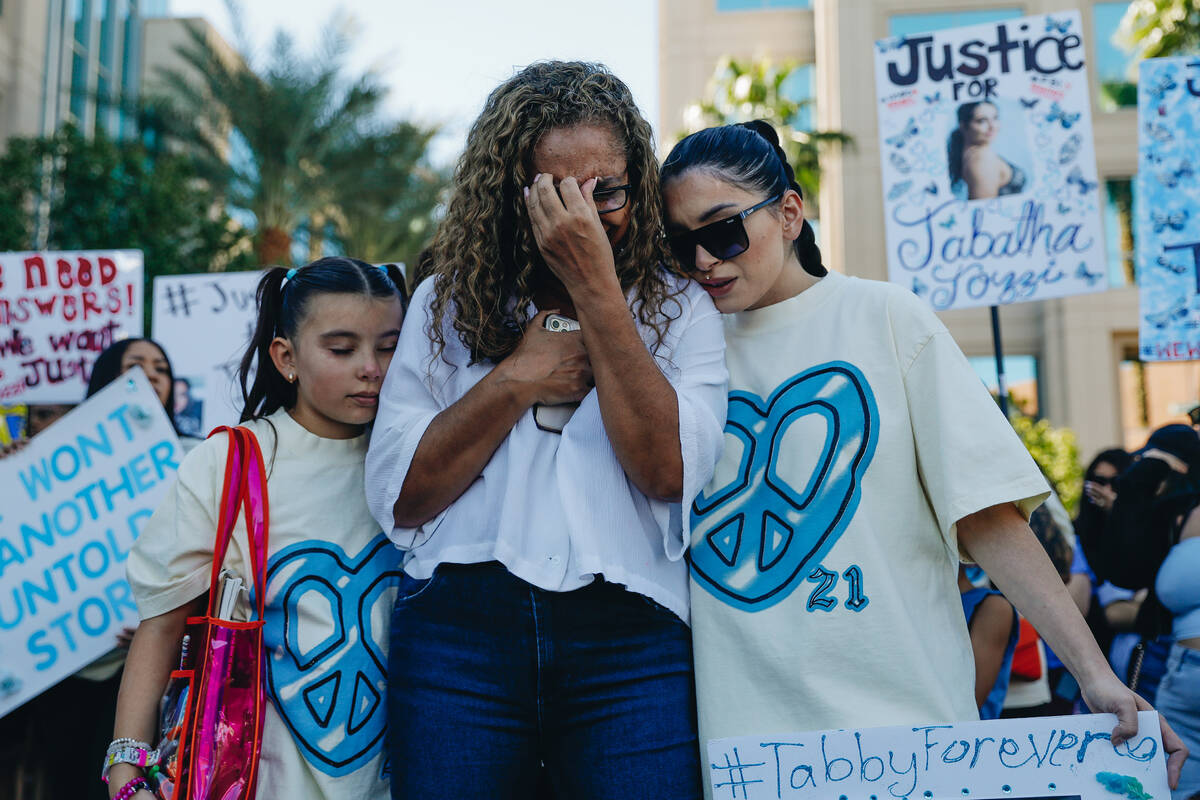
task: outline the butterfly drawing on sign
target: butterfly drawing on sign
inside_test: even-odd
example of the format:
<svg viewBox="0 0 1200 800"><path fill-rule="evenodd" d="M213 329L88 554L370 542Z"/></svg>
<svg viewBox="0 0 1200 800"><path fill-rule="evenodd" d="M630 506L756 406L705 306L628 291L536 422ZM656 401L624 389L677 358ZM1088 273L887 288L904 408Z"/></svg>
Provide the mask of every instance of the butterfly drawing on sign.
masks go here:
<svg viewBox="0 0 1200 800"><path fill-rule="evenodd" d="M1155 103L1162 100L1166 93L1177 88L1177 84L1172 75L1166 75L1157 84L1150 88L1150 95Z"/></svg>
<svg viewBox="0 0 1200 800"><path fill-rule="evenodd" d="M1185 300L1178 300L1165 310L1145 315L1145 320L1155 328L1162 329L1174 320L1181 319L1187 316L1187 304Z"/></svg>
<svg viewBox="0 0 1200 800"><path fill-rule="evenodd" d="M1039 102L1039 98L1025 99L1027 98L1020 98L1020 101L1023 107L1027 109L1031 109L1035 107Z"/></svg>
<svg viewBox="0 0 1200 800"><path fill-rule="evenodd" d="M1157 151L1149 148L1146 152L1146 160L1155 165L1161 164L1165 159L1163 155Z"/></svg>
<svg viewBox="0 0 1200 800"><path fill-rule="evenodd" d="M1078 153L1082 143L1082 137L1077 133L1070 136L1062 145L1059 150L1058 159L1058 164L1065 164L1072 160Z"/></svg>
<svg viewBox="0 0 1200 800"><path fill-rule="evenodd" d="M924 293L928 291L928 286L918 278L914 278L913 283L913 293L919 296L923 295Z"/></svg>
<svg viewBox="0 0 1200 800"><path fill-rule="evenodd" d="M1168 214L1164 214L1157 212L1152 212L1151 217L1155 235L1161 233L1168 229L1178 232L1183 230L1190 217L1190 212L1186 209L1182 209L1177 212Z"/></svg>
<svg viewBox="0 0 1200 800"><path fill-rule="evenodd" d="M1045 32L1050 33L1056 32L1063 35L1069 31L1071 24L1071 19L1058 20L1048 15L1046 19Z"/></svg>
<svg viewBox="0 0 1200 800"><path fill-rule="evenodd" d="M1167 115L1167 109L1166 105L1160 104L1157 108L1157 114L1161 117Z"/></svg>
<svg viewBox="0 0 1200 800"><path fill-rule="evenodd" d="M1060 202L1057 205L1057 209L1060 214L1065 214L1071 211L1071 206Z"/></svg>
<svg viewBox="0 0 1200 800"><path fill-rule="evenodd" d="M1189 160L1185 158L1176 169L1163 173L1157 175L1158 180L1166 187L1172 189L1176 188L1182 179L1194 177L1195 173L1191 165Z"/></svg>
<svg viewBox="0 0 1200 800"><path fill-rule="evenodd" d="M936 182L931 182L923 188L923 193L937 196L938 192L938 188Z"/></svg>
<svg viewBox="0 0 1200 800"><path fill-rule="evenodd" d="M905 195L911 188L914 183L910 180L905 180L893 185L888 194L888 200L893 201Z"/></svg>
<svg viewBox="0 0 1200 800"><path fill-rule="evenodd" d="M912 167L905 158L898 153L894 152L890 154L889 159L890 163L901 173L906 174L911 171Z"/></svg>
<svg viewBox="0 0 1200 800"><path fill-rule="evenodd" d="M919 134L920 130L916 123L915 118L910 117L904 125L899 133L886 138L887 143L897 148L904 146L909 140Z"/></svg>
<svg viewBox="0 0 1200 800"><path fill-rule="evenodd" d="M1078 112L1069 113L1064 110L1057 101L1054 101L1049 112L1045 115L1045 121L1049 123L1059 122L1064 129L1070 129L1077 122L1081 119L1082 113Z"/></svg>
<svg viewBox="0 0 1200 800"><path fill-rule="evenodd" d="M1174 135L1169 129L1162 125L1154 122L1148 122L1145 127L1147 134L1156 141L1162 143L1169 142L1174 140Z"/></svg>
<svg viewBox="0 0 1200 800"><path fill-rule="evenodd" d="M940 227L945 229L949 229L953 227L956 223L956 216L952 214L948 219L938 223Z"/></svg>
<svg viewBox="0 0 1200 800"><path fill-rule="evenodd" d="M1081 195L1087 194L1098 187L1098 183L1085 179L1078 164L1068 175L1066 179L1068 186L1073 185L1077 187Z"/></svg>
<svg viewBox="0 0 1200 800"><path fill-rule="evenodd" d="M1164 256L1160 256L1156 259L1155 264L1160 267L1168 270L1178 275L1184 274L1188 271L1188 267L1182 264L1178 264L1170 261Z"/></svg>
<svg viewBox="0 0 1200 800"><path fill-rule="evenodd" d="M1105 277L1102 273L1092 273L1088 271L1086 262L1081 261L1078 266L1075 277L1087 281L1088 286L1094 286Z"/></svg>
<svg viewBox="0 0 1200 800"><path fill-rule="evenodd" d="M892 37L880 40L877 40L875 44L877 49L880 54L884 54L902 47L907 43L907 37L902 36Z"/></svg>
<svg viewBox="0 0 1200 800"><path fill-rule="evenodd" d="M940 91L936 91L933 95L924 95L924 99L927 104L936 104L942 102L942 95Z"/></svg>

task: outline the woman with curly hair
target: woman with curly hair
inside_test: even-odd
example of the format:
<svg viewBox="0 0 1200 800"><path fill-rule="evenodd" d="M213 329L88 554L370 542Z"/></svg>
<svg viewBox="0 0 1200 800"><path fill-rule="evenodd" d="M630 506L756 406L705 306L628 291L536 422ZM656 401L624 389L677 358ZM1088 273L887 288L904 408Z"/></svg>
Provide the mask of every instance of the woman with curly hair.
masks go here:
<svg viewBox="0 0 1200 800"><path fill-rule="evenodd" d="M376 518L405 554L405 576L394 608L388 694L393 797L527 797L534 794L541 763L555 796L589 798L645 795L677 799L700 795L684 549L689 539L686 507L711 475L720 448L726 403L721 322L702 289L668 270L651 133L625 85L600 64L546 61L529 66L494 90L469 134L446 213L427 259L384 387L367 462L367 499Z"/></svg>

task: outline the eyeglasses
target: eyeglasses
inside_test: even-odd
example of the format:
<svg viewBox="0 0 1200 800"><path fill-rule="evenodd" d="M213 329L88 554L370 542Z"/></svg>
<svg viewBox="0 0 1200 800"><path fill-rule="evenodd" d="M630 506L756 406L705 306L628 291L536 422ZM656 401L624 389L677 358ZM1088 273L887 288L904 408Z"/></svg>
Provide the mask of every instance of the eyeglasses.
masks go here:
<svg viewBox="0 0 1200 800"><path fill-rule="evenodd" d="M744 223L744 219L756 211L780 200L784 196L781 192L734 215L689 231L669 235L667 239L671 250L676 259L685 270L695 271L695 250L698 245L718 260L726 260L738 256L749 248L749 240Z"/></svg>
<svg viewBox="0 0 1200 800"><path fill-rule="evenodd" d="M628 194L632 187L631 183L618 186L601 188L594 190L592 196L597 208L598 213L602 214L614 212L624 207L628 200Z"/></svg>

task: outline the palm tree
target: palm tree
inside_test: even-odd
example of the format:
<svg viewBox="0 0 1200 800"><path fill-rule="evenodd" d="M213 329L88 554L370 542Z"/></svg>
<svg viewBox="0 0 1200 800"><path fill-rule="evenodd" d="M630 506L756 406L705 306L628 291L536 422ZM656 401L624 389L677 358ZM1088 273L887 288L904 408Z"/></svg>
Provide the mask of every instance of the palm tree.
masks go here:
<svg viewBox="0 0 1200 800"><path fill-rule="evenodd" d="M177 50L188 68L164 71L160 76L165 92L148 102L153 122L166 137L182 143L194 156L203 177L231 205L253 216L255 255L259 264L290 264L293 239L300 230L324 233L327 220L341 220L345 230L354 220L391 215L395 201L372 207L358 199L353 216L338 207L354 195L348 188L362 183L385 182L395 191L403 191L410 170L423 164L424 151L433 131L406 124L386 125L378 117L387 90L372 72L347 78L345 63L350 44L346 25L334 19L318 51L309 58L299 53L291 36L277 32L266 63L258 68L243 42L239 60L218 52L198 29L190 29L188 41ZM372 158L384 145L387 152L405 155L383 162ZM383 174L367 174L375 167L388 167ZM418 206L427 216L433 205Z"/></svg>
<svg viewBox="0 0 1200 800"><path fill-rule="evenodd" d="M746 62L727 57L719 61L706 90L704 98L688 107L684 113L685 135L707 127L759 119L769 122L776 128L783 148L806 197L817 197L820 172L819 162L822 146L853 143L848 133L826 131L818 132L809 129L808 119L813 100L799 96L806 92L792 90L792 84L803 75L801 66L795 61L773 62L768 59L758 59Z"/></svg>
<svg viewBox="0 0 1200 800"><path fill-rule="evenodd" d="M1113 39L1140 58L1152 58L1200 53L1200 0L1136 0L1130 4Z"/></svg>

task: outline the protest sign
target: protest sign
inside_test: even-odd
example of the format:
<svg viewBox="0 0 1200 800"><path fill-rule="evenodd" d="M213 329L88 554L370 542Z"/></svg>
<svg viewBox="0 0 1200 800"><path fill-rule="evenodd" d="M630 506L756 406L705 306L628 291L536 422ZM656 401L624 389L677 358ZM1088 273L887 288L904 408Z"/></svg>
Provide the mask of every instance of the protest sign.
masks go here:
<svg viewBox="0 0 1200 800"><path fill-rule="evenodd" d="M1078 800L1141 800L1170 798L1157 712L1139 712L1139 731L1132 739L1114 748L1109 736L1116 723L1116 715L1102 714L844 730L712 740L708 744L709 778L714 800L830 800L893 800L900 797L922 800L1020 800L1049 797Z"/></svg>
<svg viewBox="0 0 1200 800"><path fill-rule="evenodd" d="M0 699L0 717L114 648L117 631L137 624L138 615L125 574L125 561L134 540L175 476L181 456L178 440L157 396L140 368L134 368L34 438L25 449L0 461L0 619Z"/></svg>
<svg viewBox="0 0 1200 800"><path fill-rule="evenodd" d="M153 289L153 338L163 346L170 356L175 375L176 423L181 433L202 436L218 425L237 423L242 405L236 372L253 333L256 317L255 294L262 272L235 272L155 277Z"/></svg>
<svg viewBox="0 0 1200 800"><path fill-rule="evenodd" d="M1106 289L1099 189L1093 144L1088 83L1079 12L1070 11L878 41L874 49L889 278L924 298L935 310L1014 303Z"/></svg>
<svg viewBox="0 0 1200 800"><path fill-rule="evenodd" d="M0 373L0 403L77 403L83 399L93 363L101 352L116 340L143 335L143 256L139 250L19 252L0 253Z"/></svg>
<svg viewBox="0 0 1200 800"><path fill-rule="evenodd" d="M1139 349L1142 361L1200 360L1200 182L1196 143L1200 130L1200 59L1190 57L1143 60L1139 77L1139 167L1137 179L1137 270L1140 295L1140 326Z"/></svg>

